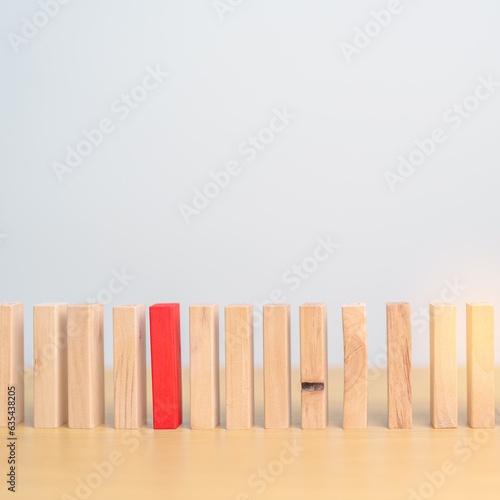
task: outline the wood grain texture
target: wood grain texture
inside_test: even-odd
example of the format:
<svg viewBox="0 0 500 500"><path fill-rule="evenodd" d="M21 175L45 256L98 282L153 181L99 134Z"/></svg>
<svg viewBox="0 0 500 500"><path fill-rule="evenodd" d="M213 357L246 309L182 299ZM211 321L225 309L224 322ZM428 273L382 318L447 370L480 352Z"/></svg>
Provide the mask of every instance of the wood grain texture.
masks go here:
<svg viewBox="0 0 500 500"><path fill-rule="evenodd" d="M367 373L368 369L366 307L363 303L350 303L342 305L342 314L344 349L344 390L343 413L343 429L363 429L367 427Z"/></svg>
<svg viewBox="0 0 500 500"><path fill-rule="evenodd" d="M225 307L225 368L226 382L225 386L226 394L226 428L232 430L241 430L250 429L254 422L254 360L253 337L253 304L232 304Z"/></svg>
<svg viewBox="0 0 500 500"><path fill-rule="evenodd" d="M34 306L33 311L33 353L34 359L33 363L34 387L34 427L41 428L55 428L67 422L68 414L68 398L67 339L67 303L47 303Z"/></svg>
<svg viewBox="0 0 500 500"><path fill-rule="evenodd" d="M7 427L8 423L8 395L9 387L15 387L15 423L21 423L24 419L24 307L23 303L0 303L0 427Z"/></svg>
<svg viewBox="0 0 500 500"><path fill-rule="evenodd" d="M69 428L87 429L92 428L104 422L104 364L103 331L103 304L83 304L69 305L68 310L68 424Z"/></svg>
<svg viewBox="0 0 500 500"><path fill-rule="evenodd" d="M431 425L436 429L457 428L457 306L453 304L442 303L430 304L430 397Z"/></svg>
<svg viewBox="0 0 500 500"><path fill-rule="evenodd" d="M386 309L387 315L387 342L388 372L387 376L388 388L388 428L393 429L407 429L412 428L412 396L411 373L411 305L405 301L398 303L387 303Z"/></svg>
<svg viewBox="0 0 500 500"><path fill-rule="evenodd" d="M113 307L113 355L114 377L114 428L119 429L129 429L138 428L145 424L147 416L146 407L146 304L131 304Z"/></svg>
<svg viewBox="0 0 500 500"><path fill-rule="evenodd" d="M266 429L284 429L289 427L291 423L291 354L290 331L290 304L268 304L263 307L263 357L264 367L263 371L264 381L264 425Z"/></svg>
<svg viewBox="0 0 500 500"><path fill-rule="evenodd" d="M220 396L219 373L219 304L197 304L190 306L190 418L191 429L213 429L220 423Z"/></svg>
<svg viewBox="0 0 500 500"><path fill-rule="evenodd" d="M177 302L168 304L157 304L150 307L150 327L153 398L153 421L155 429L176 429L182 422L182 385L181 362L180 315L180 306Z"/></svg>
<svg viewBox="0 0 500 500"><path fill-rule="evenodd" d="M300 357L301 379L301 423L302 429L325 429L328 424L328 372L327 349L327 306L323 303L307 303L300 306Z"/></svg>
<svg viewBox="0 0 500 500"><path fill-rule="evenodd" d="M473 428L495 428L494 369L494 308L492 304L486 303L466 303L467 365L467 416L468 424Z"/></svg>

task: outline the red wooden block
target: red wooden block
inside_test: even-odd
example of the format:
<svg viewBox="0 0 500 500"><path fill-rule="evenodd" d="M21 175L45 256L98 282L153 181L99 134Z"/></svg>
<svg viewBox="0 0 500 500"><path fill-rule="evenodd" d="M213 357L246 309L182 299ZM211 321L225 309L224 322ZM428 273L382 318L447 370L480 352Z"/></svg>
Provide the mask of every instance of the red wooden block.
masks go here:
<svg viewBox="0 0 500 500"><path fill-rule="evenodd" d="M169 304L155 304L149 308L150 320L151 355L152 373L153 405L153 423L154 429L177 429L182 422L181 361L180 330L180 315L178 302Z"/></svg>

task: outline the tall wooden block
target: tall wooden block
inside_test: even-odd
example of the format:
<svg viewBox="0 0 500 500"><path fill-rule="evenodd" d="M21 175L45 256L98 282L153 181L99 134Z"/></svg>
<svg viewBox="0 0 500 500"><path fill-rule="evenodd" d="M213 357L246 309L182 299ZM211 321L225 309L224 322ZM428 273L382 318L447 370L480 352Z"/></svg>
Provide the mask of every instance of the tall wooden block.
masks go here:
<svg viewBox="0 0 500 500"><path fill-rule="evenodd" d="M366 305L359 303L352 303L342 305L343 340L344 344L344 391L343 414L343 429L363 429L367 427L367 372L368 368L367 349L367 338Z"/></svg>
<svg viewBox="0 0 500 500"><path fill-rule="evenodd" d="M225 344L226 404L226 429L250 429L254 421L254 368L253 345L253 306L249 304L232 304L225 307Z"/></svg>
<svg viewBox="0 0 500 500"><path fill-rule="evenodd" d="M453 304L442 303L430 304L430 355L431 425L435 428L457 428L457 306Z"/></svg>
<svg viewBox="0 0 500 500"><path fill-rule="evenodd" d="M68 306L68 428L92 428L104 422L104 365L103 332L103 305L86 303Z"/></svg>
<svg viewBox="0 0 500 500"><path fill-rule="evenodd" d="M495 428L494 363L494 308L492 304L486 303L466 303L467 367L467 405L468 425L473 428Z"/></svg>
<svg viewBox="0 0 500 500"><path fill-rule="evenodd" d="M34 360L33 364L34 404L34 428L55 428L67 422L68 414L68 393L67 344L67 313L68 307L67 303L47 303L34 306L33 311L33 339L34 345L33 352Z"/></svg>
<svg viewBox="0 0 500 500"><path fill-rule="evenodd" d="M263 347L264 369L264 428L284 429L289 427L291 422L291 365L290 332L290 304L268 304L263 307Z"/></svg>
<svg viewBox="0 0 500 500"><path fill-rule="evenodd" d="M219 309L218 304L197 304L190 307L190 383L191 429L213 429L220 423L219 355Z"/></svg>
<svg viewBox="0 0 500 500"><path fill-rule="evenodd" d="M8 427L9 417L14 417L14 423L21 423L24 419L24 308L23 303L0 303L0 427ZM12 404L14 404L14 412L12 412Z"/></svg>
<svg viewBox="0 0 500 500"><path fill-rule="evenodd" d="M158 304L150 307L150 324L153 402L153 423L155 429L177 429L182 422L182 397L180 319L180 307L178 303Z"/></svg>
<svg viewBox="0 0 500 500"><path fill-rule="evenodd" d="M388 428L393 429L408 429L412 427L412 397L411 374L411 305L405 301L400 303L387 303L387 344L388 370L387 374L388 384Z"/></svg>
<svg viewBox="0 0 500 500"><path fill-rule="evenodd" d="M302 429L325 429L328 424L328 372L327 349L327 308L325 303L307 303L300 306L300 354L301 376L301 423Z"/></svg>
<svg viewBox="0 0 500 500"><path fill-rule="evenodd" d="M139 305L124 305L113 308L113 354L114 376L114 427L118 429L125 429L138 428L145 424L147 418L146 403L146 307L143 303Z"/></svg>

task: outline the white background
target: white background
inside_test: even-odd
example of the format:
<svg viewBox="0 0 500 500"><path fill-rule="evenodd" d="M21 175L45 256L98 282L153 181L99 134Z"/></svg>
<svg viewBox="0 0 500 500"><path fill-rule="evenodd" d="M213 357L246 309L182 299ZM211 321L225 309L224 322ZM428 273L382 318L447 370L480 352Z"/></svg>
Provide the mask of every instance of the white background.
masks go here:
<svg viewBox="0 0 500 500"><path fill-rule="evenodd" d="M12 41L41 8L36 1L4 0L0 8L1 103L0 158L0 300L25 302L26 364L32 360L32 305L49 301L81 302L98 295L105 298L105 353L107 366L112 364L112 306L127 303L181 302L183 364L188 365L188 305L199 302L218 302L221 307L221 361L223 357L223 306L231 302L269 302L271 290L280 289L292 306L293 365L299 363L298 305L305 301L325 301L328 305L330 365L342 366L341 303L359 301L367 303L370 362L383 364L385 339L385 301L411 301L414 313L413 362L427 366L429 345L425 314L429 302L442 296L459 304L459 363L465 363L465 301L490 301L500 307L499 158L500 87L455 129L443 119L446 111L473 94L481 76L500 81L500 2L492 0L401 1L399 11L348 63L340 44L353 44L356 31L374 19L372 12L387 9L389 1L244 1L221 16L210 0L184 1L72 0L20 46ZM399 155L409 156L417 141L430 137L435 128L442 128L448 138L392 192L385 177L387 171L397 172ZM237 161L242 171L187 225L179 210L210 182L210 172L224 169L229 161ZM57 177L53 162L64 163L67 147L75 147L83 138L82 129L91 130L107 117L115 127L74 170ZM237 150L245 140L267 126L275 109L286 109L296 117L250 162ZM282 279L287 270L312 256L319 237L337 241L340 247L294 290ZM149 67L171 72L124 120L111 106L142 81ZM115 270L133 276L122 290L111 295L105 291ZM255 322L255 364L262 364L262 328ZM461 284L456 294L446 281Z"/></svg>

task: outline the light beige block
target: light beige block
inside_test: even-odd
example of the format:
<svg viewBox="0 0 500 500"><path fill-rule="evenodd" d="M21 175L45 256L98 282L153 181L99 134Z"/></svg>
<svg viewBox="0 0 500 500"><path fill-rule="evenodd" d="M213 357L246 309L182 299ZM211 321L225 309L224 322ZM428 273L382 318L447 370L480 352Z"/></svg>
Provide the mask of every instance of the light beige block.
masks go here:
<svg viewBox="0 0 500 500"><path fill-rule="evenodd" d="M103 331L103 304L90 304L86 303L68 306L68 427L81 429L94 427L104 422L104 354Z"/></svg>
<svg viewBox="0 0 500 500"><path fill-rule="evenodd" d="M0 427L7 427L11 416L16 424L24 421L24 303L15 303L0 303L0 423ZM12 402L14 406L14 412L12 412Z"/></svg>
<svg viewBox="0 0 500 500"><path fill-rule="evenodd" d="M263 354L264 368L263 372L264 382L264 427L271 429L281 429L288 428L291 423L291 354L290 331L290 304L268 304L263 307Z"/></svg>
<svg viewBox="0 0 500 500"><path fill-rule="evenodd" d="M225 368L226 382L225 386L226 392L226 429L243 430L250 429L254 422L254 359L253 336L253 304L232 304L225 307Z"/></svg>
<svg viewBox="0 0 500 500"><path fill-rule="evenodd" d="M302 429L325 429L328 424L328 373L327 350L327 306L323 303L307 303L300 306L300 353L301 375L301 423Z"/></svg>
<svg viewBox="0 0 500 500"><path fill-rule="evenodd" d="M67 356L67 317L68 303L44 303L33 307L33 329L34 347L33 351L34 359L33 365L34 403L34 428L56 428L68 421L68 379Z"/></svg>
<svg viewBox="0 0 500 500"><path fill-rule="evenodd" d="M146 394L146 305L142 304L138 305L132 304L113 307L113 353L114 375L114 427L118 429L125 429L138 428L145 424L147 419Z"/></svg>
<svg viewBox="0 0 500 500"><path fill-rule="evenodd" d="M469 426L473 428L495 428L494 364L494 308L492 304L486 303L466 303L467 367L467 416Z"/></svg>
<svg viewBox="0 0 500 500"><path fill-rule="evenodd" d="M219 375L219 304L197 304L190 307L190 407L191 429L214 429L220 422L220 398Z"/></svg>
<svg viewBox="0 0 500 500"><path fill-rule="evenodd" d="M436 429L457 428L457 306L453 304L441 303L430 304L430 389L431 425Z"/></svg>

